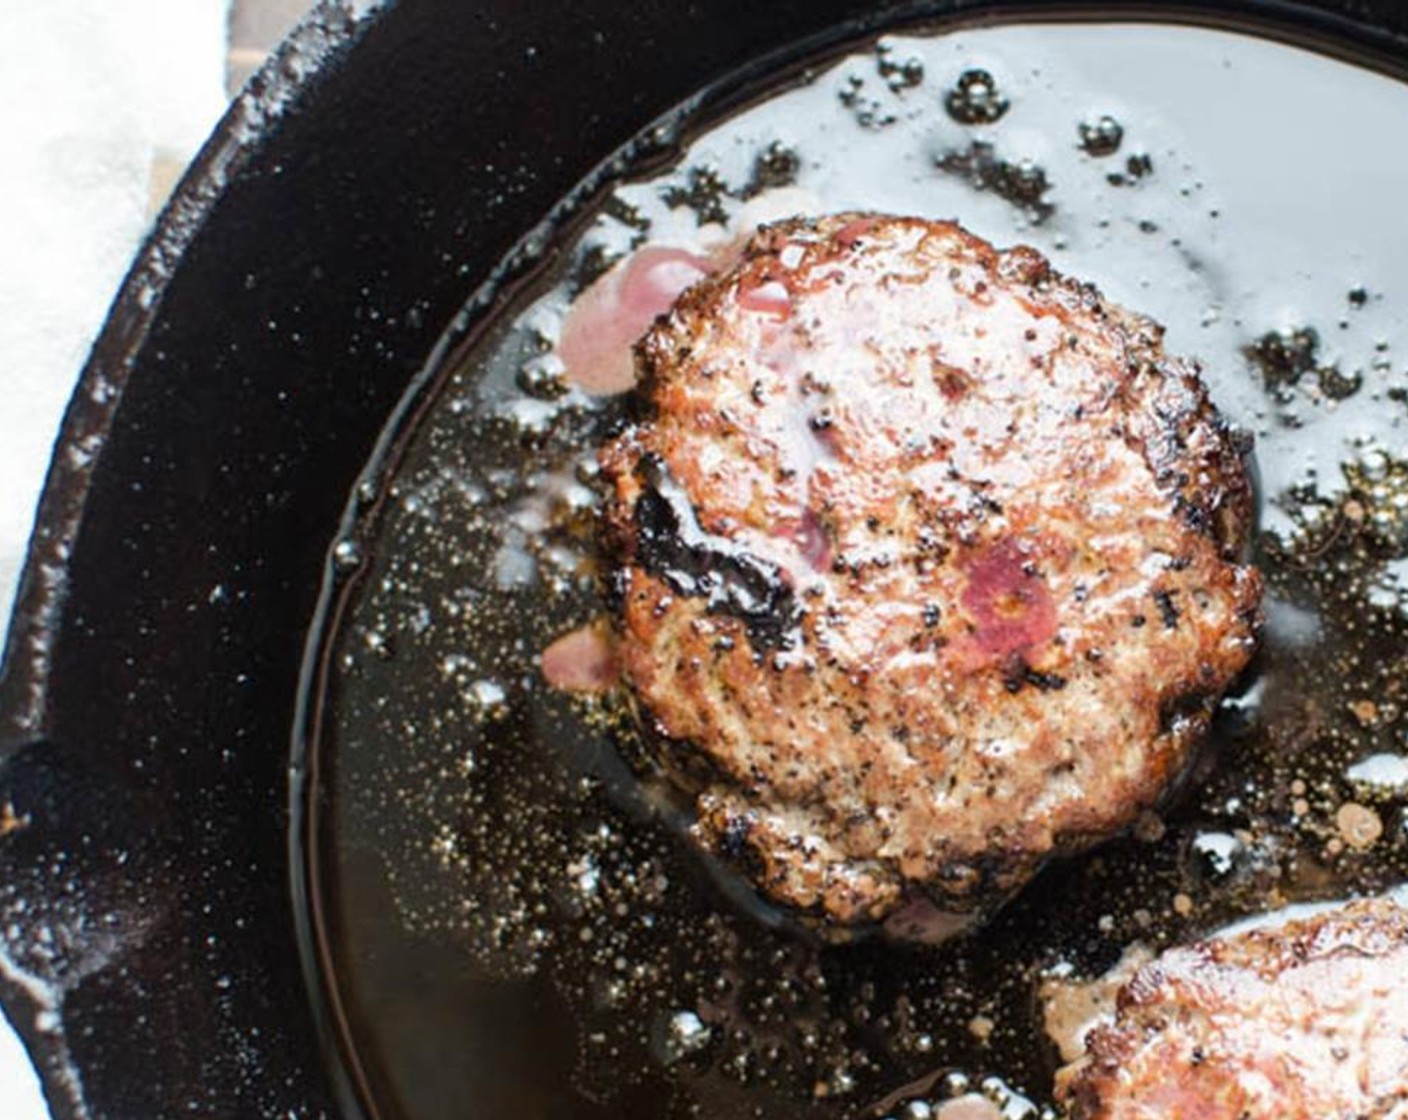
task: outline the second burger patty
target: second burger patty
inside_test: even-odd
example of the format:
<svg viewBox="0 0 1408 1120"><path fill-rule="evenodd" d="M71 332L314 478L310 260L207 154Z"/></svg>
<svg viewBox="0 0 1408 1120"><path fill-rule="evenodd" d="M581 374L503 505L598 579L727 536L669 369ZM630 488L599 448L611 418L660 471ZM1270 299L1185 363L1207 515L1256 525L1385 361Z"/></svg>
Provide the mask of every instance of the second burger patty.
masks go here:
<svg viewBox="0 0 1408 1120"><path fill-rule="evenodd" d="M664 769L695 798L697 841L751 878L763 895L833 937L884 921L896 936L934 936L948 927L938 914L979 912L1023 884L1052 853L1077 850L1127 825L1180 775L1222 692L1250 660L1258 627L1259 573L1240 562L1250 529L1250 488L1240 447L1211 405L1194 366L1164 354L1159 326L1107 304L1095 289L1060 276L1030 247L1000 251L952 223L854 213L764 227L731 268L695 284L638 344L638 421L605 446L601 458L610 493L603 529L618 603L616 656Z"/></svg>

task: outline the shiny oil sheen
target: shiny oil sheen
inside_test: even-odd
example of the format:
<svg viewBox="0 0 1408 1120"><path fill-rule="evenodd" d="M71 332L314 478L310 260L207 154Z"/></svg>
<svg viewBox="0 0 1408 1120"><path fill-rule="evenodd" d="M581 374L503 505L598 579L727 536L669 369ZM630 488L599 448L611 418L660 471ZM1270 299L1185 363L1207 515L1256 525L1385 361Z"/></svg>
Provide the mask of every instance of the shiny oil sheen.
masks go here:
<svg viewBox="0 0 1408 1120"><path fill-rule="evenodd" d="M1270 907L1392 887L1408 867L1404 786L1365 778L1365 760L1406 754L1399 665L1408 647L1408 459L1397 455L1408 404L1401 261L1408 252L1408 167L1395 140L1408 117L1408 89L1390 77L1252 36L1182 27L1066 24L885 37L795 73L737 114L679 138L676 159L651 178L625 178L546 250L533 282L509 292L448 362L414 422L396 434L395 471L365 496L370 513L342 546L341 609L326 642L325 719L312 828L323 957L373 1114L404 1120L510 1116L920 1116L945 1097L978 1088L1015 1117L1042 1114L1055 1058L1042 1038L1033 994L1041 972L1060 963L1095 973L1137 940L1160 948ZM1167 324L1169 352L1199 356L1217 405L1255 436L1262 510L1256 552L1269 583L1265 652L1221 713L1204 763L1163 813L1086 856L1051 866L987 928L938 948L812 946L699 860L682 837L675 805L631 776L632 722L618 704L578 701L543 687L535 657L551 640L602 610L593 556L595 450L627 405L571 390L550 347L571 294L643 238L685 243L772 189L808 191L827 210L858 208L955 218L1000 246L1024 240L1112 298Z"/></svg>

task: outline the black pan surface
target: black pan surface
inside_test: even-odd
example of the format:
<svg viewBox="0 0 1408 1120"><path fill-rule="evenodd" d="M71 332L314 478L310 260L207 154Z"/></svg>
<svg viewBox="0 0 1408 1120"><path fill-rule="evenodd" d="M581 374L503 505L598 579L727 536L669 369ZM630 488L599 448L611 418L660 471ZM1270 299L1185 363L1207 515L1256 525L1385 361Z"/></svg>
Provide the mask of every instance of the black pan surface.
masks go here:
<svg viewBox="0 0 1408 1120"><path fill-rule="evenodd" d="M395 405L457 312L522 237L598 163L643 126L725 75L761 65L782 45L850 37L869 26L1018 12L1018 4L797 2L526 5L425 0L365 11L353 4L323 3L239 100L180 189L118 298L70 407L45 495L0 678L0 996L35 1057L57 1117L317 1117L343 1114L345 1088L323 1056L297 949L286 842L289 744L305 640L345 500ZM1318 4L1102 5L1101 13L1260 17L1335 40L1356 56L1408 57L1408 15L1393 1L1325 0Z"/></svg>

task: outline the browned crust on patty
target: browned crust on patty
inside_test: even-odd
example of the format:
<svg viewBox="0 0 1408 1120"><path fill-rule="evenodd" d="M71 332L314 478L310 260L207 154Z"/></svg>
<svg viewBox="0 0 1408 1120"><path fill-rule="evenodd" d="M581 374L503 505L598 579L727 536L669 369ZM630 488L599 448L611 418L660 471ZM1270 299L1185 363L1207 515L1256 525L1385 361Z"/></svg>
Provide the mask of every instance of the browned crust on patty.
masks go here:
<svg viewBox="0 0 1408 1120"><path fill-rule="evenodd" d="M1087 1040L1087 1056L1057 1074L1057 1096L1077 1120L1372 1120L1408 1117L1408 913L1387 899L1353 903L1309 918L1173 949L1139 970L1118 996L1115 1022L1092 1030Z"/></svg>
<svg viewBox="0 0 1408 1120"><path fill-rule="evenodd" d="M618 661L668 770L695 795L699 842L749 873L764 895L833 932L880 921L922 899L948 910L978 910L1021 885L1051 853L1078 849L1125 826L1181 773L1218 697L1249 660L1258 623L1259 575L1239 562L1250 524L1250 490L1240 451L1192 367L1164 354L1157 325L1107 305L1095 289L1058 276L1034 249L998 250L951 223L849 213L763 228L734 267L691 287L638 345L640 419L602 450L609 495L602 538L615 567Z"/></svg>

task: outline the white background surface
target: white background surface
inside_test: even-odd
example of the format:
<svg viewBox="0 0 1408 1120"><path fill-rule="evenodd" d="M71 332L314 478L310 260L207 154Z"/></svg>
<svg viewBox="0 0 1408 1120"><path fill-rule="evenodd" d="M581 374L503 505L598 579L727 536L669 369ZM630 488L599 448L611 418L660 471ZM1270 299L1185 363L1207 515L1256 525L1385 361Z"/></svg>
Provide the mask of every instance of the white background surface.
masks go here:
<svg viewBox="0 0 1408 1120"><path fill-rule="evenodd" d="M0 619L8 619L13 591L57 427L81 365L172 172L188 162L225 107L226 0L5 0L0 5L0 225ZM14 1034L0 1020L0 1120L43 1120L47 1117L33 1072Z"/></svg>

